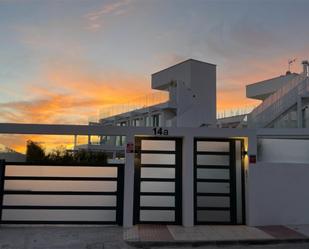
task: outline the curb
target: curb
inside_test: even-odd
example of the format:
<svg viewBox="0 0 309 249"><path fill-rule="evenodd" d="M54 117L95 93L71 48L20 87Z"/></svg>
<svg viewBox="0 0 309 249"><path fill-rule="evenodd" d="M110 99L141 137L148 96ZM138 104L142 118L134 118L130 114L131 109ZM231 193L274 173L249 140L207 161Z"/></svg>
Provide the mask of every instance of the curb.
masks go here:
<svg viewBox="0 0 309 249"><path fill-rule="evenodd" d="M256 239L248 240L233 240L203 241L186 241L188 240L180 241L131 241L129 240L125 241L128 245L133 246L137 248L162 247L183 246L190 246L194 247L205 246L214 246L219 245L217 246L239 245L259 245L282 244L305 243L309 243L309 238L292 238L288 239L264 239L254 240Z"/></svg>

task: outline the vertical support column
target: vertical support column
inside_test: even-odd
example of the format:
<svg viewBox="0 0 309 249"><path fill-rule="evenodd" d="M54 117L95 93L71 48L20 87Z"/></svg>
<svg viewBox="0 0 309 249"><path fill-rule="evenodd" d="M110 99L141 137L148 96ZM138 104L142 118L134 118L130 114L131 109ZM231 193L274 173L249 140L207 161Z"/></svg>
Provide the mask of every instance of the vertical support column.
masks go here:
<svg viewBox="0 0 309 249"><path fill-rule="evenodd" d="M246 225L252 225L252 214L251 210L254 209L254 205L255 197L254 193L250 188L250 167L258 167L254 164L249 165L251 164L250 163L247 158L247 161L245 161L245 165L247 162L247 167L245 167L245 189L246 207L246 211L245 209L246 215ZM256 155L257 157L257 162L258 160L257 150L257 146L258 138L257 140L257 135L254 131L254 133L249 135L248 138L248 155Z"/></svg>
<svg viewBox="0 0 309 249"><path fill-rule="evenodd" d="M88 135L88 145L91 145L91 135Z"/></svg>
<svg viewBox="0 0 309 249"><path fill-rule="evenodd" d="M117 215L116 220L118 225L123 225L123 220L124 212L123 208L124 194L124 165L121 165L117 167Z"/></svg>
<svg viewBox="0 0 309 249"><path fill-rule="evenodd" d="M296 127L301 128L303 127L303 119L302 104L302 97L298 97L297 102L297 124L298 126Z"/></svg>
<svg viewBox="0 0 309 249"><path fill-rule="evenodd" d="M188 135L183 138L183 151L182 156L183 154L182 173L182 210L183 226L188 227L192 227L194 224L194 167L194 140L192 136Z"/></svg>
<svg viewBox="0 0 309 249"><path fill-rule="evenodd" d="M74 151L76 149L77 143L77 135L74 135Z"/></svg>
<svg viewBox="0 0 309 249"><path fill-rule="evenodd" d="M129 153L125 150L125 160L124 181L124 193L123 214L123 226L126 227L132 227L133 225L133 218L134 190L134 158L135 154L133 153ZM134 135L132 134L127 134L126 139L126 143L134 143Z"/></svg>

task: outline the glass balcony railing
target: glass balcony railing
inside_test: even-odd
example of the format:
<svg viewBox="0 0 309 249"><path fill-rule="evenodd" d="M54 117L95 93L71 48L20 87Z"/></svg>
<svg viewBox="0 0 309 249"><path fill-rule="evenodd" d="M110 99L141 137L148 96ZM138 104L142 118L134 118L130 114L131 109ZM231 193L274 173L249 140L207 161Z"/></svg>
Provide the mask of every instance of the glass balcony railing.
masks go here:
<svg viewBox="0 0 309 249"><path fill-rule="evenodd" d="M249 117L249 122L250 126L255 127L265 127L278 117L280 115L296 104L298 96L301 96L309 92L309 84L308 77L304 75L298 75L292 80L290 82L283 86L270 96L252 111Z"/></svg>

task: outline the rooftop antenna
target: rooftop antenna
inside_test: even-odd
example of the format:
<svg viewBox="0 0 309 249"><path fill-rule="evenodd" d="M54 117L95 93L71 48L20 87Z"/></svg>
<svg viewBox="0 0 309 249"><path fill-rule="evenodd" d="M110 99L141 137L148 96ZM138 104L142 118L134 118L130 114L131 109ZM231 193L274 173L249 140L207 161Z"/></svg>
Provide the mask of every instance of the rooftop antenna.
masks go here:
<svg viewBox="0 0 309 249"><path fill-rule="evenodd" d="M288 72L292 72L289 70L291 69L291 65L296 61L296 58L292 59L289 59L288 62Z"/></svg>

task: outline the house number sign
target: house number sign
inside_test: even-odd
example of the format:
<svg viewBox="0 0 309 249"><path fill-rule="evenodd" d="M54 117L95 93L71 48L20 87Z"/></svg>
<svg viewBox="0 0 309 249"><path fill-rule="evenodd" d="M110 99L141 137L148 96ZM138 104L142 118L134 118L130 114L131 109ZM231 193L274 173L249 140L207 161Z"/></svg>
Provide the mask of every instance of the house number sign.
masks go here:
<svg viewBox="0 0 309 249"><path fill-rule="evenodd" d="M155 127L157 128L153 128L153 134L155 135L159 135L168 136L169 133L167 129L164 129L160 127Z"/></svg>

